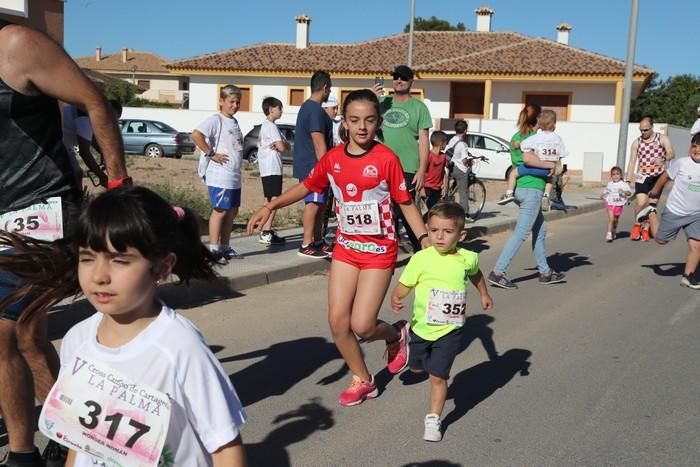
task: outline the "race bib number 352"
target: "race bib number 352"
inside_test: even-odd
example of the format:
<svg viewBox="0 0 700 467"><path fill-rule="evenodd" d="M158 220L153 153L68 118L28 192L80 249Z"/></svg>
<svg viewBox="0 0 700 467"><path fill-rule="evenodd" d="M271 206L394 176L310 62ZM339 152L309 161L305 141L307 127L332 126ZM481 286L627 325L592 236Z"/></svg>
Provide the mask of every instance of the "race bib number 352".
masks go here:
<svg viewBox="0 0 700 467"><path fill-rule="evenodd" d="M7 213L0 215L0 230L21 234L39 240L54 241L63 238L63 222L61 201L61 197L53 197L48 199L46 203L38 203L23 209Z"/></svg>
<svg viewBox="0 0 700 467"><path fill-rule="evenodd" d="M171 409L171 398L157 390L140 385L103 364L76 356L70 364L70 370L63 372L51 390L40 415L39 427L43 434L69 448L86 453L110 467L116 466L157 467L167 435Z"/></svg>
<svg viewBox="0 0 700 467"><path fill-rule="evenodd" d="M431 289L426 310L426 323L444 325L463 326L466 318L466 290L451 291L436 289Z"/></svg>

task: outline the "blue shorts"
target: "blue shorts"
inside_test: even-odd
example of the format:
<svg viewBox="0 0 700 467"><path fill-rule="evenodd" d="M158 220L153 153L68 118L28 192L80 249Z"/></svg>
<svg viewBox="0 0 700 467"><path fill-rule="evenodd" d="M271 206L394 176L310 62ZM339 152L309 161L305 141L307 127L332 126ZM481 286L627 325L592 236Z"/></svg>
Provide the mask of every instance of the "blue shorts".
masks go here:
<svg viewBox="0 0 700 467"><path fill-rule="evenodd" d="M30 304L34 297L30 296L27 296L16 302L11 304L3 309L0 309L0 319L6 319L14 321L18 320L23 310ZM17 289L20 284L20 280L14 275L8 272L0 272L0 300L4 299ZM7 250L0 253L1 254L12 254L12 250Z"/></svg>
<svg viewBox="0 0 700 467"><path fill-rule="evenodd" d="M228 189L210 186L207 186L212 209L227 210L240 207L241 197L241 189Z"/></svg>

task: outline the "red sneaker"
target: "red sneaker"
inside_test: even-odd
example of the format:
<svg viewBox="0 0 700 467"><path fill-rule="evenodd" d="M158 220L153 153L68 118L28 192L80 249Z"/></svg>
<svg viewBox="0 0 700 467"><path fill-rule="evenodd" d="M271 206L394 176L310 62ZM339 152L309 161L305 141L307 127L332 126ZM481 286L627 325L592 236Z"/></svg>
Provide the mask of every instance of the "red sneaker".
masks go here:
<svg viewBox="0 0 700 467"><path fill-rule="evenodd" d="M641 231L641 240L644 241L649 241L651 237L648 224L647 226L646 224L643 229Z"/></svg>
<svg viewBox="0 0 700 467"><path fill-rule="evenodd" d="M339 395L339 403L344 406L355 406L367 399L372 399L378 397L378 391L373 376L371 381L361 381L358 377L353 376L352 382L346 390Z"/></svg>
<svg viewBox="0 0 700 467"><path fill-rule="evenodd" d="M630 238L632 241L636 241L640 240L641 236L641 224L639 223L635 223L632 230L630 234Z"/></svg>
<svg viewBox="0 0 700 467"><path fill-rule="evenodd" d="M390 344L387 344L386 350L387 358L387 369L392 374L398 374L407 367L409 355L409 348L408 344L410 339L409 334L409 324L404 320L400 320L392 325L400 332L400 338L398 342Z"/></svg>

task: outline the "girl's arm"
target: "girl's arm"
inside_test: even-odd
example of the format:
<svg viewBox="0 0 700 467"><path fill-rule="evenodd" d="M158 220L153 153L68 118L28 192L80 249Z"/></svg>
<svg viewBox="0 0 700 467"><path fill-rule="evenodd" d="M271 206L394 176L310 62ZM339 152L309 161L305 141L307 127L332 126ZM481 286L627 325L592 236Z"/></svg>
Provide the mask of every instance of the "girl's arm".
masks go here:
<svg viewBox="0 0 700 467"><path fill-rule="evenodd" d="M426 248L431 245L427 237L427 231L421 215L413 202L409 201L410 202L400 204L399 206L404 217L405 218L414 234L419 238L425 234L426 236L421 242L422 248Z"/></svg>
<svg viewBox="0 0 700 467"><path fill-rule="evenodd" d="M247 228L247 233L251 235L257 226L262 226L268 219L272 211L292 204L302 199L311 192L303 183L299 183L288 190L280 196L271 201L264 204L262 208L255 213L249 220Z"/></svg>
<svg viewBox="0 0 700 467"><path fill-rule="evenodd" d="M212 458L214 467L247 467L247 462L246 455L240 434L236 439L218 449L217 451L212 454Z"/></svg>
<svg viewBox="0 0 700 467"><path fill-rule="evenodd" d="M483 275L480 270L477 273L469 277L470 282L476 287L480 294L482 309L485 310L491 310L493 307L493 301L490 295L489 295L487 286L485 281Z"/></svg>
<svg viewBox="0 0 700 467"><path fill-rule="evenodd" d="M399 282L394 289L391 296L391 301L392 311L395 313L399 313L405 306L401 300L410 293L411 289Z"/></svg>

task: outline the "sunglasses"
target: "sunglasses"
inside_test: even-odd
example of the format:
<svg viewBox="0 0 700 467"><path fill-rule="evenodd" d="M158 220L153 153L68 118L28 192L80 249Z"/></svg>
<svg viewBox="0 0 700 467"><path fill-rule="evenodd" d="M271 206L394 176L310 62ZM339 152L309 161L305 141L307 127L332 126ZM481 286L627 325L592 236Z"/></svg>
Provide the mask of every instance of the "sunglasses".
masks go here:
<svg viewBox="0 0 700 467"><path fill-rule="evenodd" d="M640 132L644 132L644 133L652 130L650 129L652 128L647 128L643 129L640 128Z"/></svg>
<svg viewBox="0 0 700 467"><path fill-rule="evenodd" d="M401 81L405 81L406 82L411 80L412 79L408 77L403 75L397 74L395 74L392 76L393 80Z"/></svg>

